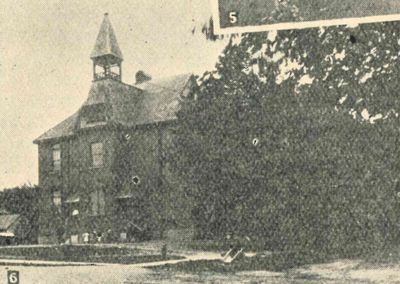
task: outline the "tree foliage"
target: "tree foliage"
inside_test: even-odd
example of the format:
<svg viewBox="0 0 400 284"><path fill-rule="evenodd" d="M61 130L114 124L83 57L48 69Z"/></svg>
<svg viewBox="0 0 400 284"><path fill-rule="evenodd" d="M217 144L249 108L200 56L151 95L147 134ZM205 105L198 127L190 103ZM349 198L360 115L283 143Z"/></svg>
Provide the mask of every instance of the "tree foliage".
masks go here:
<svg viewBox="0 0 400 284"><path fill-rule="evenodd" d="M242 35L232 38L220 57L215 71L207 72L199 80L199 88L182 102L174 135L173 160L176 173L188 180L195 205L192 216L200 238L220 238L229 233L265 240L268 248L287 250L305 249L325 253L346 253L363 252L393 243L396 239L398 209L397 178L399 170L398 153L398 91L399 22L362 25L351 28L341 26L317 29L295 30Z"/></svg>
<svg viewBox="0 0 400 284"><path fill-rule="evenodd" d="M27 185L17 187L4 189L4 190L0 192L0 200L1 208L5 213L10 214L17 214L21 215L22 224L17 230L19 230L19 233L17 233L17 237L23 237L18 241L26 243L37 243L38 231L39 207L39 203L38 199L39 189L37 186Z"/></svg>

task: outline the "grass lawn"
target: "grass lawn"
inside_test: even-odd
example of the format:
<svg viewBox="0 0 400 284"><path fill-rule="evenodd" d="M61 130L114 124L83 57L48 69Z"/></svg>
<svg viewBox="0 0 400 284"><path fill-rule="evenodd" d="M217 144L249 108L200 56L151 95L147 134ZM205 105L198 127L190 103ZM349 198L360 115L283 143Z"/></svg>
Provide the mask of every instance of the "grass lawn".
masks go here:
<svg viewBox="0 0 400 284"><path fill-rule="evenodd" d="M139 249L135 248L120 246L117 245L113 246L75 245L58 245L54 246L26 246L0 247L0 258L5 259L17 259L34 260L57 261L78 262L109 263L129 264L159 261L163 260L161 254L144 252ZM177 256L169 255L166 259L181 259Z"/></svg>

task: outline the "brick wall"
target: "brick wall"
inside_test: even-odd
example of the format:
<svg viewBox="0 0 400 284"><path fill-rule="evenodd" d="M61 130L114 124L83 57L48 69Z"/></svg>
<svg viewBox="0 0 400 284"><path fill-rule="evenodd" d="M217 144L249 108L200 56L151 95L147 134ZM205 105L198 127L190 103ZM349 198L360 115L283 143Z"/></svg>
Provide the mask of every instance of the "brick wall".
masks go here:
<svg viewBox="0 0 400 284"><path fill-rule="evenodd" d="M178 179L170 168L163 152L167 149L171 141L169 124L158 125L145 126L129 129L112 130L105 128L93 128L79 131L76 136L60 141L47 142L39 144L39 182L41 189L42 210L40 217L40 235L42 240L48 239L52 240L56 239L55 234L61 241L72 235L95 231L99 233L111 230L115 238L123 233L133 234L137 226L146 231L147 237L160 238L165 230L178 227L190 227L190 201L186 196L184 183ZM93 216L91 210L90 193L97 189L103 189L105 193L105 215ZM91 143L103 142L104 154L104 166L100 168L92 168L91 163ZM55 190L61 192L63 201L79 196L79 202L70 204L63 203L61 213L52 204L52 194ZM52 162L52 153L53 145L59 143L61 147L61 172L53 171ZM120 199L117 197L129 193L132 198ZM79 210L78 216L72 216L72 210ZM132 182L134 177L139 178L139 183Z"/></svg>

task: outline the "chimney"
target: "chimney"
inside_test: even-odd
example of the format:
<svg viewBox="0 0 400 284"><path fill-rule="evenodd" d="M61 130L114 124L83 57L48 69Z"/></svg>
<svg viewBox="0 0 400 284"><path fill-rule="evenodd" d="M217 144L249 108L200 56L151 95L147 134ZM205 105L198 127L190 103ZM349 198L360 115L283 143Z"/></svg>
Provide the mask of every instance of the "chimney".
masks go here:
<svg viewBox="0 0 400 284"><path fill-rule="evenodd" d="M144 82L149 81L153 78L152 77L144 72L144 71L141 70L137 72L135 76L136 81L135 84L139 84Z"/></svg>

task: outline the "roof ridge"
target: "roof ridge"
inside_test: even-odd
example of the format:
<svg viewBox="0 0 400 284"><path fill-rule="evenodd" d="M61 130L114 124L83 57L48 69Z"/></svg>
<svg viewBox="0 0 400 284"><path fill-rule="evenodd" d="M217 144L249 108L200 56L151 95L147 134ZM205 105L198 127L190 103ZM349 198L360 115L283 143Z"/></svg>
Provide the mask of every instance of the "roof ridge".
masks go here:
<svg viewBox="0 0 400 284"><path fill-rule="evenodd" d="M153 80L157 81L157 79L162 79L160 78L156 78L142 83L137 85L146 84L154 86L156 86L162 89L171 91L175 91L178 89L174 88L170 88L163 86L160 85L152 82L155 81ZM186 81L188 81L189 79L193 74L191 73L185 73L183 74L175 75L166 77L162 77L165 81L169 81L175 78L180 77L187 76L187 80ZM185 82L185 85L183 86L186 86L187 82Z"/></svg>

